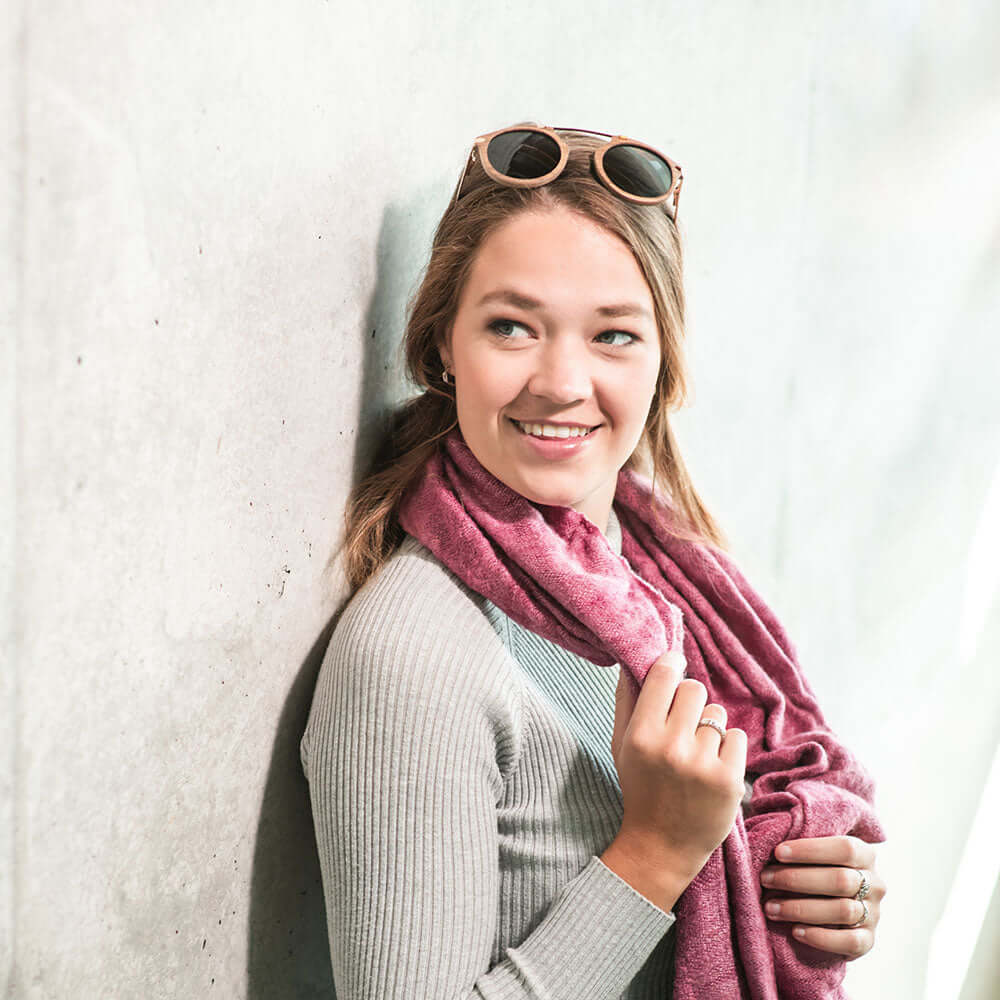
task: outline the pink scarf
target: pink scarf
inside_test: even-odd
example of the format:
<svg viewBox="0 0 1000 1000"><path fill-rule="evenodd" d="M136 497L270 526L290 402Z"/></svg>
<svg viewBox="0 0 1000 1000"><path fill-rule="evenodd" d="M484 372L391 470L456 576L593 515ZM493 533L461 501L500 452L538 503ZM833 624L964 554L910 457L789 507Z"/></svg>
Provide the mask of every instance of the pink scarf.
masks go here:
<svg viewBox="0 0 1000 1000"><path fill-rule="evenodd" d="M787 839L849 834L874 844L887 839L873 808L873 780L827 726L784 629L727 555L706 545L680 541L657 530L650 517L651 482L626 468L619 471L614 506L622 532L622 555L615 554L599 527L573 508L532 503L484 469L454 427L403 499L399 522L474 591L488 598L514 621L599 665L621 664L636 693L651 665L666 651L682 647L687 663L686 675L705 683L709 699L727 708L727 726L742 728L748 736L747 771L756 778L746 817L738 811L732 829L676 903L674 999L747 998L754 1000L844 1000L845 958L809 947L790 936L790 923L765 919L759 876L777 844Z"/></svg>

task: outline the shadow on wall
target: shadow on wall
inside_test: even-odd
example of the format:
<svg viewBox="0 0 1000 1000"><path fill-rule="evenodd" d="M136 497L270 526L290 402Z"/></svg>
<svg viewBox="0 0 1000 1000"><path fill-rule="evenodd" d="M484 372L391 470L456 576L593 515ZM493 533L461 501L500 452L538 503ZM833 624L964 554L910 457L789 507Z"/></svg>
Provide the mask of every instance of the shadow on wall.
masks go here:
<svg viewBox="0 0 1000 1000"><path fill-rule="evenodd" d="M332 1000L335 996L326 923L324 897L307 781L301 766L299 750L316 682L341 607L316 640L292 683L277 728L256 836L249 900L247 1000ZM384 214L376 251L376 285L371 296L363 329L358 334L357 356L363 358L352 466L355 486L375 455L398 401L413 393L403 389L399 372L401 335L408 279L414 272L413 248L429 243L418 209L388 206ZM420 191L411 201L411 206L433 205L441 191ZM344 343L347 339L333 318L328 335ZM367 273L359 276L359 285L367 279Z"/></svg>
<svg viewBox="0 0 1000 1000"><path fill-rule="evenodd" d="M332 620L315 642L293 682L280 717L265 787L255 843L250 889L247 1000L293 1000L334 997L322 883L311 812L308 785L300 763L299 745L307 720L316 679L334 627Z"/></svg>

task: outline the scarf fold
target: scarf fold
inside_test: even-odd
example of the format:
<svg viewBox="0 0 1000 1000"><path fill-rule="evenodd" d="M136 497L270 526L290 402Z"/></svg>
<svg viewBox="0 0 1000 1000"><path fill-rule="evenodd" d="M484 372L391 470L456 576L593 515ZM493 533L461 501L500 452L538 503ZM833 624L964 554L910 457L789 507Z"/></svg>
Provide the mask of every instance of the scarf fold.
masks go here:
<svg viewBox="0 0 1000 1000"><path fill-rule="evenodd" d="M401 500L399 523L474 591L488 598L514 621L598 665L620 665L636 694L653 663L666 651L682 648L687 664L685 675L702 681L709 699L727 708L727 725L747 732L747 774L755 779L751 801L675 905L674 999L687 1000L711 997L757 1000L844 1000L845 958L800 943L790 935L791 923L765 919L759 873L773 858L773 848L783 840L848 834L874 844L887 839L873 807L874 782L828 727L784 629L729 556L714 547L675 538L653 521L653 503L672 525L677 518L646 476L621 468L613 504L621 530L621 554L614 552L600 528L573 508L532 503L483 468L455 426Z"/></svg>

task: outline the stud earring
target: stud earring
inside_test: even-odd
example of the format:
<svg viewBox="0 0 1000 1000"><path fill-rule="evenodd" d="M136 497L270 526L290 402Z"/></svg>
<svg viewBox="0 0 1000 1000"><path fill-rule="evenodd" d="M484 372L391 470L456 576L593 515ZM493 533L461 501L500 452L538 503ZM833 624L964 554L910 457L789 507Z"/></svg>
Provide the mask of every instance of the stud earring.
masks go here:
<svg viewBox="0 0 1000 1000"><path fill-rule="evenodd" d="M450 384L449 381L448 372L445 367L442 371L442 379L445 384Z"/></svg>

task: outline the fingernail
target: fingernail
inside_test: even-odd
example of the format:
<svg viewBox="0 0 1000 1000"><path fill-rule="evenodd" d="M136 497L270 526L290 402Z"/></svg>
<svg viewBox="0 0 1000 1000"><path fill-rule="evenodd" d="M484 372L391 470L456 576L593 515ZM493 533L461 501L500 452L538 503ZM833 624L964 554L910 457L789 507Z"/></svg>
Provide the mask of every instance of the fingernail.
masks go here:
<svg viewBox="0 0 1000 1000"><path fill-rule="evenodd" d="M806 934L805 929L800 927L795 927L793 931L794 936L800 939L804 939Z"/></svg>
<svg viewBox="0 0 1000 1000"><path fill-rule="evenodd" d="M682 651L677 650L673 650L664 655L669 666L683 673L686 666L686 659Z"/></svg>
<svg viewBox="0 0 1000 1000"><path fill-rule="evenodd" d="M774 878L774 873L768 870L764 870L761 875L761 880L765 885L769 885L773 882Z"/></svg>
<svg viewBox="0 0 1000 1000"><path fill-rule="evenodd" d="M765 904L765 912L772 916L780 914L781 906L776 902L769 902Z"/></svg>
<svg viewBox="0 0 1000 1000"><path fill-rule="evenodd" d="M786 844L782 844L776 847L775 851L776 857L788 859L792 853L791 848Z"/></svg>

